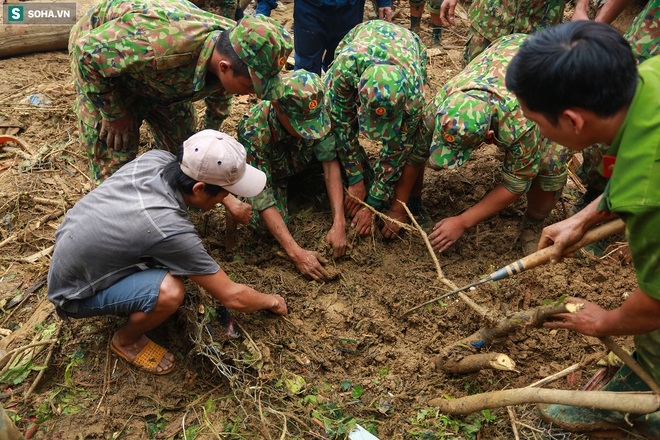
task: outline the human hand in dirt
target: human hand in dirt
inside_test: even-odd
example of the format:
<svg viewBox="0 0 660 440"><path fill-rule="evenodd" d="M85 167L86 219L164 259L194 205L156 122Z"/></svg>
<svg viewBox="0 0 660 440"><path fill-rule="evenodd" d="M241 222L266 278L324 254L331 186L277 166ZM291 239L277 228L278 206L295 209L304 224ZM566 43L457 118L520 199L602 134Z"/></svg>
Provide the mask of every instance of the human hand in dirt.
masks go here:
<svg viewBox="0 0 660 440"><path fill-rule="evenodd" d="M362 207L352 221L351 226L354 227L359 235L364 236L371 234L374 222L373 215L371 211L365 207Z"/></svg>
<svg viewBox="0 0 660 440"><path fill-rule="evenodd" d="M463 225L461 218L457 216L446 218L436 223L431 234L429 236L430 242L434 250L441 253L454 244L463 234L467 228Z"/></svg>
<svg viewBox="0 0 660 440"><path fill-rule="evenodd" d="M401 227L395 223L386 219L383 219L384 225L381 231L382 235L386 238L391 239L397 237ZM407 216L405 212L396 210L389 210L386 215L386 216L403 223L407 223Z"/></svg>
<svg viewBox="0 0 660 440"><path fill-rule="evenodd" d="M232 217L236 222L244 225L248 223L252 215L252 208L250 204L241 201L233 195L229 194L223 199L222 203L225 207Z"/></svg>
<svg viewBox="0 0 660 440"><path fill-rule="evenodd" d="M392 22L392 11L391 7L381 7L378 9L379 19L384 20L388 22Z"/></svg>
<svg viewBox="0 0 660 440"><path fill-rule="evenodd" d="M449 27L453 24L455 16L455 8L458 0L444 0L442 3L439 16L440 17L441 25L445 27Z"/></svg>
<svg viewBox="0 0 660 440"><path fill-rule="evenodd" d="M333 250L333 258L339 258L345 255L346 249L348 245L346 236L345 225L341 225L333 224L333 225L326 235L327 246Z"/></svg>
<svg viewBox="0 0 660 440"><path fill-rule="evenodd" d="M363 179L355 184L348 187L348 193L351 195L347 195L344 200L345 211L348 216L354 217L362 207L360 203L352 197L349 196L352 195L361 201L364 201L366 197L366 189Z"/></svg>
<svg viewBox="0 0 660 440"><path fill-rule="evenodd" d="M133 135L134 127L133 118L129 113L114 121L109 121L103 118L99 136L101 140L104 140L108 148L111 148L117 151L128 149Z"/></svg>
<svg viewBox="0 0 660 440"><path fill-rule="evenodd" d="M287 306L285 300L281 296L277 294L272 294L272 298L274 301L272 306L268 310L276 314L284 316L288 314Z"/></svg>
<svg viewBox="0 0 660 440"><path fill-rule="evenodd" d="M321 281L328 280L330 277L328 273L323 266L328 261L317 252L305 250L301 248L300 250L292 259L300 272L304 275L316 281Z"/></svg>
<svg viewBox="0 0 660 440"><path fill-rule="evenodd" d="M540 240L538 246L538 251L554 244L554 249L549 260L554 263L561 261L566 248L580 240L584 234L582 223L573 217L569 218L557 223L547 226L542 231Z"/></svg>
<svg viewBox="0 0 660 440"><path fill-rule="evenodd" d="M562 328L569 329L588 336L601 337L606 335L599 330L600 326L605 320L605 315L609 312L596 304L579 298L572 297L565 299L567 303L581 304L584 306L575 313L563 313L552 315L549 318L542 326L552 328Z"/></svg>

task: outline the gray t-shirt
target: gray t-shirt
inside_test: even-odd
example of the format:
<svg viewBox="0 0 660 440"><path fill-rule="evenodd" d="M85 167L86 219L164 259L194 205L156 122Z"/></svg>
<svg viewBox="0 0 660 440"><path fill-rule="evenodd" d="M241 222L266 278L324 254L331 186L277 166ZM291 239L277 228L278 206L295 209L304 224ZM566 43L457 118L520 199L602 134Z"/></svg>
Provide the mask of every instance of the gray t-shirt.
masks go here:
<svg viewBox="0 0 660 440"><path fill-rule="evenodd" d="M206 251L191 222L182 194L169 186L162 176L162 169L176 157L169 152L154 150L148 152L125 165L102 184L83 198L68 212L64 221L55 233L55 248L48 276L48 298L56 305L59 313L68 301L87 298L112 285L130 274L158 265L167 268L172 275L202 275L215 273L221 268Z"/></svg>

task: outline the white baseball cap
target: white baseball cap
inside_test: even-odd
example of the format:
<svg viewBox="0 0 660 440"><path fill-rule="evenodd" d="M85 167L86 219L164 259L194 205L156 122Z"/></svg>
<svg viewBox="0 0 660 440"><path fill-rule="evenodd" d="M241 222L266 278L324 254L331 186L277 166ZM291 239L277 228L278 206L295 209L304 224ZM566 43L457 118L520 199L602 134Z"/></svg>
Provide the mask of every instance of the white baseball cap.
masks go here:
<svg viewBox="0 0 660 440"><path fill-rule="evenodd" d="M183 143L184 152L180 166L183 172L192 179L202 182L219 186L233 194L244 197L254 197L262 191L266 183L266 176L264 172L246 163L246 151L243 145L227 134L215 130L207 129L193 135Z"/></svg>

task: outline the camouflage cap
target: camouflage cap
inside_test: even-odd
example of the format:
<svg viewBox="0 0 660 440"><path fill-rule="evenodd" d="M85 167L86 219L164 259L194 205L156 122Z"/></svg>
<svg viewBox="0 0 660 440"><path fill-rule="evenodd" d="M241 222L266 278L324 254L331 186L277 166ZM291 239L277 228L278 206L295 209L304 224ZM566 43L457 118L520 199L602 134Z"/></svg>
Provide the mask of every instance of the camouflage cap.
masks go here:
<svg viewBox="0 0 660 440"><path fill-rule="evenodd" d="M429 163L432 168L438 169L442 168L449 169L461 166L468 159L470 155L485 139L491 124L492 112L489 102L490 95L486 92L471 91L467 93L455 93L449 96L443 103L435 117L435 128L431 145Z"/></svg>
<svg viewBox="0 0 660 440"><path fill-rule="evenodd" d="M320 77L316 74L301 69L296 71L282 75L282 82L284 86L284 94L277 101L280 108L288 117L292 127L300 136L306 139L319 139L328 133L331 127L329 115L324 104L324 88Z"/></svg>
<svg viewBox="0 0 660 440"><path fill-rule="evenodd" d="M261 15L244 17L229 33L229 40L238 57L247 65L254 87L256 95L261 99L270 100L275 100L280 97L283 92L283 88L279 74L292 50L292 39L288 32L275 20Z"/></svg>
<svg viewBox="0 0 660 440"><path fill-rule="evenodd" d="M373 140L388 140L394 137L401 129L407 85L406 75L400 67L388 64L376 64L369 67L362 73L358 86L358 94L361 107L358 118L361 131L369 138Z"/></svg>

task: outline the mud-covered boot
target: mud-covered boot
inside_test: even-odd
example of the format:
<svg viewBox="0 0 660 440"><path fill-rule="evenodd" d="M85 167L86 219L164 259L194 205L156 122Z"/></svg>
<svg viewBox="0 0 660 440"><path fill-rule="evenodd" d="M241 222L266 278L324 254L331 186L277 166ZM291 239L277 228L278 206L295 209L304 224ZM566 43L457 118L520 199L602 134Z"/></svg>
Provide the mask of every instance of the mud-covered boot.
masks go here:
<svg viewBox="0 0 660 440"><path fill-rule="evenodd" d="M438 25L433 25L432 35L433 39L433 46L440 46L442 43L442 27Z"/></svg>
<svg viewBox="0 0 660 440"><path fill-rule="evenodd" d="M541 418L561 428L575 432L587 432L620 428L631 429L630 423L626 422L624 414L614 411L603 410L556 404L552 405L538 405L538 411ZM601 391L628 392L635 392L649 391L649 387L625 364L617 372L611 380L603 387ZM645 438L660 438L660 411L640 416L628 416L628 420L632 423L634 431L645 436Z"/></svg>
<svg viewBox="0 0 660 440"><path fill-rule="evenodd" d="M525 215L522 222L522 229L519 238L521 244L521 248L524 255L528 255L537 251L543 227L544 219L537 220Z"/></svg>
<svg viewBox="0 0 660 440"><path fill-rule="evenodd" d="M421 197L416 197L410 196L407 206L417 222L423 230L427 230L431 229L434 225L433 221L423 205Z"/></svg>

